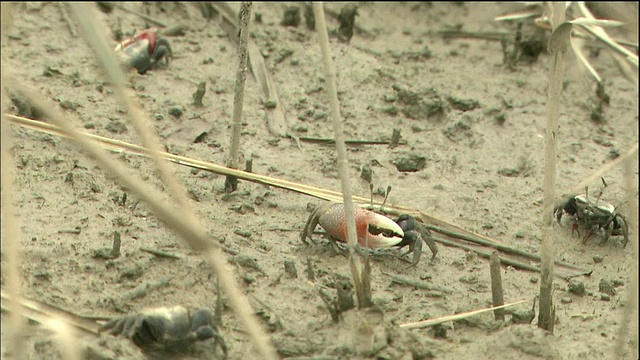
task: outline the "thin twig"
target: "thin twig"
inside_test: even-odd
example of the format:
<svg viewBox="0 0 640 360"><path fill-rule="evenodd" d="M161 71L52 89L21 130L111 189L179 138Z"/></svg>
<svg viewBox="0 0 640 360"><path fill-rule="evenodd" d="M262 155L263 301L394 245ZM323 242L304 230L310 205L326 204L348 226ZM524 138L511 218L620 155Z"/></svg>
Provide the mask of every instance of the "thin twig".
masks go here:
<svg viewBox="0 0 640 360"><path fill-rule="evenodd" d="M132 179L117 165L102 152L92 148L93 142L83 137L53 109L55 121L97 161L141 199L147 202L157 216L176 231L196 250L203 251L219 277L222 286L231 300L231 305L250 334L258 352L266 359L276 359L275 352L267 340L267 336L259 324L246 297L238 288L221 252L210 240L198 222L192 209L185 190L176 181L165 162L159 156L161 144L144 123L144 115L137 106L132 105L134 97L124 87L124 77L104 36L107 32L104 25L96 19L93 8L86 4L73 3L69 5L86 36L91 38L90 43L114 86L114 91L120 101L125 107L144 142L150 150L150 154L155 161L163 180L181 207L177 210L159 201L157 195L152 195L148 189L137 180ZM101 27L103 31L96 30L96 26Z"/></svg>
<svg viewBox="0 0 640 360"><path fill-rule="evenodd" d="M124 5L113 2L113 6L123 11L136 15L149 22L157 26L164 28L168 26L163 22L157 19L139 12L137 11L126 8Z"/></svg>
<svg viewBox="0 0 640 360"><path fill-rule="evenodd" d="M133 289L129 291L123 295L123 299L128 301L145 296L146 296L148 292L165 286L169 285L173 277L172 276L168 276L162 278L139 285Z"/></svg>
<svg viewBox="0 0 640 360"><path fill-rule="evenodd" d="M410 214L431 230L452 238L459 239L494 248L508 254L525 257L540 262L540 256L509 247L489 237L471 232L456 225L414 209L397 205L386 205L383 212L380 205L370 203L371 199L357 196L353 196L353 200L365 208L391 215ZM161 157L176 164L224 175L230 174L240 179L295 192L329 201L340 202L343 198L340 192L253 173L232 169L219 165L168 153L160 152ZM576 193L584 189L585 184L595 181L625 160L637 155L638 143L633 143L630 148L617 158L597 169L577 185L565 192L570 193ZM114 151L143 156L149 156L149 151L145 147L82 132L82 136L94 140L102 147ZM5 119L24 127L41 132L66 138L71 138L64 130L54 125L9 114L4 114ZM576 267L568 263L556 260L555 265L573 270L573 274L555 275L565 278L581 274L589 274L588 270ZM436 239L446 245L453 246L459 245L451 242L446 243ZM224 250L234 255L229 248ZM530 270L539 272L538 267ZM292 231L285 229L279 229L283 231Z"/></svg>
<svg viewBox="0 0 640 360"><path fill-rule="evenodd" d="M434 31L434 33L441 36L446 39L447 38L457 38L480 39L487 40L500 41L505 38L514 36L510 33L506 32L491 32L469 31L454 29L447 29L441 30Z"/></svg>
<svg viewBox="0 0 640 360"><path fill-rule="evenodd" d="M499 307L493 307L472 311L462 313L453 315L444 316L439 318L426 320L412 323L407 323L399 325L399 327L409 329L420 328L437 325L449 321L455 321L460 320L483 313L490 311L493 311L500 308L504 308L520 304L525 302L529 300L522 300L506 304Z"/></svg>
<svg viewBox="0 0 640 360"><path fill-rule="evenodd" d="M413 287L418 289L431 290L439 292L443 294L452 294L454 290L444 287L437 286L426 282L417 280L402 276L396 275L392 275L391 281L396 284Z"/></svg>
<svg viewBox="0 0 640 360"><path fill-rule="evenodd" d="M60 12L61 18L67 25L69 29L71 36L75 38L77 37L77 32L75 28L75 26L69 17L68 11L65 4L61 3L56 4L58 5Z"/></svg>
<svg viewBox="0 0 640 360"><path fill-rule="evenodd" d="M365 293L361 281L361 268L355 250L357 237L351 188L349 178L348 164L341 117L337 92L335 67L332 60L323 6L323 3L313 2L313 8L317 33L323 60L328 93L330 104L336 147L338 169L341 181L341 186L345 208L345 217L349 255L350 266L354 282L359 308L367 307L366 300L368 297Z"/></svg>
<svg viewBox="0 0 640 360"><path fill-rule="evenodd" d="M472 251L482 257L486 258L490 258L491 253L487 251L483 251L475 248L471 246L467 246L447 240L440 238L433 237L436 241L449 246L457 247L463 249L467 251ZM536 272L540 272L540 268L532 265L526 264L510 259L501 257L500 259L503 264L507 265L512 266L519 269L532 271ZM556 275L561 276L560 273Z"/></svg>
<svg viewBox="0 0 640 360"><path fill-rule="evenodd" d="M237 168L240 140L240 136L242 120L242 114L244 98L244 90L246 79L248 59L247 45L248 41L248 24L250 19L252 2L244 2L241 4L240 17L240 32L238 50L239 63L237 73L235 85L233 114L232 133L230 151L227 161L227 167L232 168ZM237 190L237 178L231 176L227 176L225 182L225 191L230 192Z"/></svg>
<svg viewBox="0 0 640 360"><path fill-rule="evenodd" d="M140 250L154 255L160 257L175 259L180 259L183 257L182 256L174 254L159 250L145 247L140 247Z"/></svg>
<svg viewBox="0 0 640 360"><path fill-rule="evenodd" d="M504 300L503 293L501 273L500 259L496 250L490 255L490 268L492 296L492 302L494 307L500 306L504 304ZM504 309L497 309L493 312L496 320L504 321Z"/></svg>
<svg viewBox="0 0 640 360"><path fill-rule="evenodd" d="M391 142L388 140L344 140L344 143L347 145L359 146L360 145L389 145ZM298 139L304 142L324 144L329 144L333 145L335 142L335 140L331 138L306 137L302 136ZM406 141L401 141L397 144L406 144Z"/></svg>

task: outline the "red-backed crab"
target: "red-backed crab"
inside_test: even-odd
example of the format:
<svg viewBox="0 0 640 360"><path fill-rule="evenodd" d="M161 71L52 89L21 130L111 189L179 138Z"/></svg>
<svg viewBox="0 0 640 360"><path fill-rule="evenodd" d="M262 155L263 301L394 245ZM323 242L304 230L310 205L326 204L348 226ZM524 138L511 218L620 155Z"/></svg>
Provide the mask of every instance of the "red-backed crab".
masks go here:
<svg viewBox="0 0 640 360"><path fill-rule="evenodd" d="M419 261L422 250L422 240L426 241L434 256L437 252L437 248L429 230L420 225L413 217L405 214L400 216L396 222L387 217L356 206L354 210L358 245L364 247L375 248L402 247L409 246L409 252L414 251L412 265L416 265ZM308 243L307 238L312 239L313 231L318 224L325 230L330 240L345 243L347 238L344 207L343 203L327 203L317 208L309 217L301 235L302 242Z"/></svg>
<svg viewBox="0 0 640 360"><path fill-rule="evenodd" d="M148 308L137 314L128 315L109 321L101 327L100 331L110 330L112 335L121 335L131 340L139 347L144 350L156 351L177 352L183 351L196 342L213 338L226 356L227 348L223 338L216 330L213 322L211 313L205 309L200 309L190 312L182 306L167 307Z"/></svg>
<svg viewBox="0 0 640 360"><path fill-rule="evenodd" d="M150 28L137 33L133 36L123 41L116 46L115 51L118 55L122 63L126 66L136 68L139 74L143 74L155 66L163 61L167 64L172 56L172 51L169 42L164 38L159 36L157 28Z"/></svg>
<svg viewBox="0 0 640 360"><path fill-rule="evenodd" d="M562 216L566 213L572 216L574 220L572 231L579 232L578 227L581 226L588 230L583 239L583 243L587 241L596 231L604 230L604 237L601 243L606 242L611 235L624 237L624 247L629 242L629 226L625 217L617 212L615 206L605 203L591 202L586 195L573 196L555 208L554 212L558 223L560 223Z"/></svg>

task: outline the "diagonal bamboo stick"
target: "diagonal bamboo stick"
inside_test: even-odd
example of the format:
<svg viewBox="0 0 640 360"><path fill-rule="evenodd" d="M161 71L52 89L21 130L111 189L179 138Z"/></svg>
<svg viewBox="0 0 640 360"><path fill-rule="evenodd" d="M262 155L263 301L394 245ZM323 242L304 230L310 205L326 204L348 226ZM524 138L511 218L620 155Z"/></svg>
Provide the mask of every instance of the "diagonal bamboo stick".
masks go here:
<svg viewBox="0 0 640 360"><path fill-rule="evenodd" d="M160 151L160 156L164 159L181 165L199 169L223 175L231 175L236 176L240 179L293 191L324 200L338 202L342 202L342 194L339 192L276 178L229 168L212 163ZM386 205L382 208L380 204L372 204L369 198L353 196L354 201L360 206L388 214L397 215L404 213L414 216L422 222L427 222L433 225L442 227L448 230L467 235L476 239L481 239L495 243L501 243L489 237L471 232L456 225L435 217L419 210L398 205ZM613 168L620 165L623 161L635 155L638 150L638 143L631 146L625 153L610 162L605 164L568 191L566 193L576 193L582 191L585 186L596 181ZM149 150L141 146L82 132L83 135L97 142L106 149L116 152L123 152L143 156L149 156ZM68 134L60 127L43 122L5 113L5 119L23 127L57 136L68 138Z"/></svg>

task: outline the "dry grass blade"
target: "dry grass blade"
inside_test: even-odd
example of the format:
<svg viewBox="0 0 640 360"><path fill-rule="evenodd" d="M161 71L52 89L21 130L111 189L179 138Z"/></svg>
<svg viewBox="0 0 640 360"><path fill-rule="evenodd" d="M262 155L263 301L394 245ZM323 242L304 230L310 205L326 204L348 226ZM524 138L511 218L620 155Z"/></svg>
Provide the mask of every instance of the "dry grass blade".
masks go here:
<svg viewBox="0 0 640 360"><path fill-rule="evenodd" d="M339 192L276 178L229 168L219 165L168 153L160 152L160 156L167 160L181 165L199 169L223 175L232 175L240 179L254 182L300 193L320 199L335 202L342 202L342 194ZM476 239L487 241L498 244L497 240L478 234L469 231L416 209L395 205L385 205L383 209L379 204L371 205L369 197L352 196L353 200L362 207L371 209L388 214L397 215L405 213L411 215L422 222L431 224ZM103 147L112 151L129 153L144 156L149 156L149 150L144 147L83 132L83 135L97 142ZM24 127L58 136L70 137L65 131L57 126L5 113L5 117L11 121ZM607 171L616 166L625 158L633 155L637 149L637 145L617 159L606 165L580 184L593 182L593 179L598 179ZM584 185L574 187L573 192L579 191L584 188Z"/></svg>
<svg viewBox="0 0 640 360"><path fill-rule="evenodd" d="M267 341L267 337L254 316L248 301L236 285L231 272L227 268L220 250L214 247L199 224L187 198L185 189L179 185L177 181L172 175L165 161L159 156L161 143L151 131L145 121L145 117L141 110L133 103L132 98L124 88L124 77L112 51L108 45L104 34L108 33L105 26L95 17L95 9L86 4L72 3L70 7L88 42L95 52L97 58L107 73L114 87L114 92L129 114L132 121L143 141L150 150L150 154L159 170L163 181L168 185L169 189L178 202L180 208L177 212L161 203L157 198L143 194L144 186L123 177L124 174L111 164L107 165L108 158L99 153L100 163L125 184L129 183L136 187L130 189L150 205L156 214L170 226L176 230L194 249L203 251L208 257L220 280L221 285L230 298L232 306L250 334L258 350L264 358L277 358L274 351ZM82 139L80 143L87 152L92 153L90 141ZM69 126L67 130L75 141L81 135ZM97 159L98 151L91 154ZM62 117L56 116L57 120L62 121ZM102 31L98 31L96 27L101 27Z"/></svg>
<svg viewBox="0 0 640 360"><path fill-rule="evenodd" d="M94 322L62 309L40 302L23 298L18 301L12 301L12 297L2 289L0 296L2 300L1 306L3 310L12 311L15 305L21 306L21 313L17 314L39 323L58 334L64 359L73 360L82 358L78 350L74 328L82 330L93 335L99 335L99 325ZM6 302L10 303L8 306Z"/></svg>
<svg viewBox="0 0 640 360"><path fill-rule="evenodd" d="M19 248L22 236L15 206L14 197L16 187L14 183L16 166L11 151L11 130L7 121L3 117L0 127L1 165L0 180L1 188L0 209L2 221L2 256L7 262L7 267L2 269L2 275L6 277L7 284L10 294L15 298L21 298L21 285L20 266L21 256ZM15 358L20 359L24 358L24 336L25 324L21 315L22 309L19 303L15 302L9 307L11 311L9 321L10 325L9 338L9 348ZM12 5L4 2L1 5L1 37L3 43L10 24ZM0 71L2 85L0 89L0 100L3 115L6 107L5 79L4 66Z"/></svg>
<svg viewBox="0 0 640 360"><path fill-rule="evenodd" d="M83 358L79 350L73 328L63 321L54 317L53 317L46 320L43 325L53 331L58 335L62 356L66 360L79 360Z"/></svg>
<svg viewBox="0 0 640 360"><path fill-rule="evenodd" d="M57 334L60 347L61 348L62 358L66 360L81 360L83 357L77 343L77 339L73 327L59 319L51 318L44 323L44 326L48 328Z"/></svg>
<svg viewBox="0 0 640 360"><path fill-rule="evenodd" d="M48 120L59 126L61 131L71 140L80 146L83 150L109 173L116 178L120 184L126 187L142 201L146 203L158 218L174 231L196 251L202 251L218 276L221 286L230 299L230 305L249 334L259 353L266 359L276 359L277 357L274 350L268 342L268 337L260 325L246 297L239 289L233 276L233 272L225 262L226 256L211 240L200 226L193 226L193 221L187 221L178 210L163 202L157 192L139 180L133 177L119 164L107 156L95 140L78 131L69 124L60 113L36 92L23 86L13 77L11 81L13 89L24 96L33 106L43 113Z"/></svg>
<svg viewBox="0 0 640 360"><path fill-rule="evenodd" d="M151 130L147 117L137 105L131 99L135 98L124 85L124 75L112 49L109 45L105 36L108 32L107 28L97 17L95 8L85 3L70 3L70 7L75 18L78 23L87 42L94 51L97 59L105 70L117 98L126 110L130 120L136 129L145 147L151 150L150 155L159 171L163 182L168 186L171 195L176 199L184 216L196 226L196 217L188 199L186 191L172 174L166 162L157 154L162 150L160 138Z"/></svg>
<svg viewBox="0 0 640 360"><path fill-rule="evenodd" d="M631 81L638 75L629 67L629 63L638 69L638 56L621 45L621 41L617 41L610 37L603 28L606 27L614 27L624 25L624 23L616 20L600 19L596 19L587 7L584 2L577 2L578 9L584 16L567 22L575 26L572 36L598 40L614 51L613 56L624 76ZM496 17L493 21L520 21L529 17L536 17L536 23L550 31L549 18L539 8L525 11ZM572 41L572 48L576 56L595 80L601 82L601 78L595 69L589 62L583 54L581 47Z"/></svg>
<svg viewBox="0 0 640 360"><path fill-rule="evenodd" d="M623 163L623 162L637 154L638 150L639 144L636 142L629 147L621 156L606 164L605 164L588 176L586 177L570 190L571 193L576 193L581 191L587 186L597 181L613 168Z"/></svg>
<svg viewBox="0 0 640 360"><path fill-rule="evenodd" d="M94 322L67 311L45 303L24 298L14 303L12 296L6 293L4 287L1 291L2 309L10 311L13 305L17 304L21 306L23 310L22 316L42 324L50 319L55 318L73 326L78 329L91 334L98 335L99 325Z"/></svg>
<svg viewBox="0 0 640 360"><path fill-rule="evenodd" d="M112 3L114 7L116 7L122 11L134 14L149 22L150 23L160 27L167 27L167 25L163 22L157 19L134 10L128 9L128 8L117 3Z"/></svg>
<svg viewBox="0 0 640 360"><path fill-rule="evenodd" d="M438 318L421 321L418 322L406 323L399 325L399 327L409 329L421 328L430 326L434 326L440 324L450 321L456 321L471 317L480 314L487 312L493 311L520 304L532 300L522 300L514 302L508 303L500 306L492 307L461 313L453 315L449 315Z"/></svg>
<svg viewBox="0 0 640 360"><path fill-rule="evenodd" d="M494 21L513 21L522 20L530 18L533 18L541 15L541 11L537 9L530 9L532 10L528 10L520 12L513 13L505 15L498 16L494 18Z"/></svg>
<svg viewBox="0 0 640 360"><path fill-rule="evenodd" d="M600 25L605 25L609 22L602 22L602 20L597 20L583 2L578 2L578 6L586 20L581 22L577 22L576 24L581 26L599 40L624 57L637 68L638 66L638 55L632 52L620 45L610 37ZM592 25L592 21L599 21L598 25ZM615 27L617 24L613 23Z"/></svg>
<svg viewBox="0 0 640 360"><path fill-rule="evenodd" d="M182 165L224 175L231 175L241 179L296 192L328 201L339 202L343 201L342 193L303 184L229 168L220 165L171 154L161 151L160 156L169 161ZM383 209L380 205L371 205L368 198L353 196L353 200L361 206L367 208L371 208L377 211L393 215L406 214L411 215L423 223L428 223L456 233L460 236L464 236L467 240L480 243L484 241L498 244L498 241L488 237L468 231L456 225L437 218L415 209L399 206L386 205ZM149 156L149 150L141 146L90 134L84 133L82 135L94 140L109 150L145 156ZM6 118L15 123L28 128L58 136L69 137L65 131L57 126L13 115L5 114Z"/></svg>
<svg viewBox="0 0 640 360"><path fill-rule="evenodd" d="M582 45L583 41L576 40L572 39L571 42L571 46L574 53L580 62L586 68L589 73L599 84L602 80L598 73L595 69L589 62L586 57L583 53L582 49Z"/></svg>

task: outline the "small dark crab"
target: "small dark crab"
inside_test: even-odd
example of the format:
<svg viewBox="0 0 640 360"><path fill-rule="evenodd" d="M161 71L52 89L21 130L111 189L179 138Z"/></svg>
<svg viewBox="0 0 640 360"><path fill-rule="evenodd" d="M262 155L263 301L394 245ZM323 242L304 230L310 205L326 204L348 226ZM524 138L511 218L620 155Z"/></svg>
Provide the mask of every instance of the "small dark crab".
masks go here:
<svg viewBox="0 0 640 360"><path fill-rule="evenodd" d="M214 338L226 358L227 348L223 338L216 330L211 313L205 309L200 309L190 312L182 306L148 308L137 314L127 315L110 321L101 327L100 332L110 330L111 335L120 335L132 340L137 346L144 350L154 351L181 352L187 349L196 342Z"/></svg>
<svg viewBox="0 0 640 360"><path fill-rule="evenodd" d="M583 243L587 241L596 231L604 230L604 236L601 243L606 242L610 236L624 236L624 246L626 246L629 240L629 226L625 217L617 212L615 206L607 203L590 202L587 195L577 195L570 198L555 208L554 213L559 224L562 218L565 213L570 215L574 220L572 231L579 232L578 228L582 227L588 230L583 239Z"/></svg>
<svg viewBox="0 0 640 360"><path fill-rule="evenodd" d="M429 231L418 223L414 218L408 215L401 215L395 222L386 216L356 206L354 210L356 226L357 242L361 247L378 248L386 248L394 246L401 248L409 245L409 251L403 255L414 252L412 264L416 265L419 261L422 250L422 241L425 241L435 257L438 250L434 240ZM312 238L313 231L318 224L324 229L331 240L345 243L347 241L344 205L340 203L327 203L317 208L309 217L301 234L301 240L307 244L307 238Z"/></svg>
<svg viewBox="0 0 640 360"><path fill-rule="evenodd" d="M159 35L157 28L150 28L137 33L133 36L123 41L116 46L115 51L119 57L121 62L126 66L136 68L139 74L145 74L147 71L163 61L167 64L172 56L172 52L170 44L167 40Z"/></svg>

